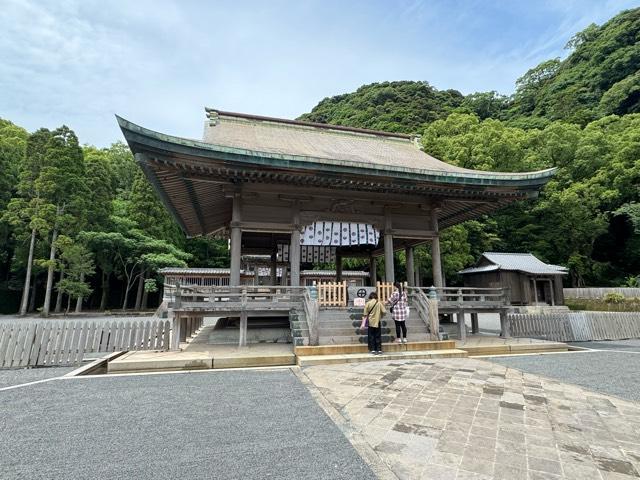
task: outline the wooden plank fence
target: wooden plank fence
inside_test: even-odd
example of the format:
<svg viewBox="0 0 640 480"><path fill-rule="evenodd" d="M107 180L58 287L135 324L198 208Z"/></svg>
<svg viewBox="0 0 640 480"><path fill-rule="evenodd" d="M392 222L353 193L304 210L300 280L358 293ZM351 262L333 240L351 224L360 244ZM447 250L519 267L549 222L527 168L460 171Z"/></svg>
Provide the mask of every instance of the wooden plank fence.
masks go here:
<svg viewBox="0 0 640 480"><path fill-rule="evenodd" d="M378 300L382 303L385 303L393 293L395 289L394 288L393 283L383 282L376 282L376 291L378 296Z"/></svg>
<svg viewBox="0 0 640 480"><path fill-rule="evenodd" d="M170 350L171 323L167 320L154 319L152 320L135 320L98 322L83 320L60 321L56 320L0 322L0 368L15 368L33 366L67 366L79 364L83 359L85 353L100 352L111 352L125 350Z"/></svg>
<svg viewBox="0 0 640 480"><path fill-rule="evenodd" d="M572 341L613 340L633 338L640 338L640 312L601 312L584 311L580 312L562 312L547 314L510 314L506 317L510 327L510 334L515 337L531 337L563 342Z"/></svg>
<svg viewBox="0 0 640 480"><path fill-rule="evenodd" d="M347 287L346 280L342 282L320 282L316 285L318 298L318 305L321 307L326 307L330 306L337 307L343 307L347 305Z"/></svg>
<svg viewBox="0 0 640 480"><path fill-rule="evenodd" d="M603 299L607 293L615 293L623 295L626 298L640 298L640 288L622 287L587 287L583 288L563 288L564 298L589 299Z"/></svg>

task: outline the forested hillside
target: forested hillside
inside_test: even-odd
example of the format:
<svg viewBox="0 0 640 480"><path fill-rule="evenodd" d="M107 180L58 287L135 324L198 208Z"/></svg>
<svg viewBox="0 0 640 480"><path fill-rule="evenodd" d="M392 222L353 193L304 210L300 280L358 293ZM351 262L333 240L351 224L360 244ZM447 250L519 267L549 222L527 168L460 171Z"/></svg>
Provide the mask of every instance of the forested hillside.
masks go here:
<svg viewBox="0 0 640 480"><path fill-rule="evenodd" d="M535 201L523 202L484 218L447 229L442 238L443 264L449 284L459 281L454 272L473 263L483 250L528 251L549 262L569 266L571 285L637 285L640 261L640 8L622 13L600 27L592 25L569 41L570 53L565 60L551 59L526 72L517 82L514 95L507 97L494 92L480 92L465 96L454 90L439 91L425 82L399 81L366 85L353 92L322 100L311 112L300 116L304 120L422 135L424 150L446 162L482 170L519 171L558 167L558 173ZM72 130L64 126L52 131L43 129L30 133L6 120L0 120L0 314L21 311L75 309L79 297L86 307L98 309L133 308L155 305L158 286L157 270L165 266L228 266L227 241L204 238L187 240L159 202L126 146L119 142L104 150L82 145ZM427 283L431 276L429 247L420 247L415 256Z"/></svg>
<svg viewBox="0 0 640 480"><path fill-rule="evenodd" d="M640 271L640 191L640 69L640 8L623 12L600 27L592 25L576 35L568 44L571 52L565 60L551 59L526 72L518 81L514 95L507 97L494 92L479 92L465 96L454 90L440 91L423 82L387 82L363 86L355 92L325 99L300 119L351 126L421 134L425 151L445 161L465 167L484 170L519 171L558 167L558 173L536 201L521 203L483 219L448 229L443 238L443 259L446 276L455 282L455 272L472 262L483 250L530 251L547 261L570 267L572 285L607 285L634 284ZM429 251L425 247L417 255L423 270L430 270Z"/></svg>

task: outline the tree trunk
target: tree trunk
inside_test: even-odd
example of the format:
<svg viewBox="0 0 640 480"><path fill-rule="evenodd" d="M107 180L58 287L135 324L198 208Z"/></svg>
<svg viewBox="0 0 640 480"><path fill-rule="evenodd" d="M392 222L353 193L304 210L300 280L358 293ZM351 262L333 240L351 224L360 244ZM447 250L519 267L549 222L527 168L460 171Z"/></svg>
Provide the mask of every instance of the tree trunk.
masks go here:
<svg viewBox="0 0 640 480"><path fill-rule="evenodd" d="M57 294L55 308L55 313L60 313L62 308L63 292L59 291L58 289ZM63 280L64 278L64 270L60 270L59 282Z"/></svg>
<svg viewBox="0 0 640 480"><path fill-rule="evenodd" d="M124 294L124 298L122 306L122 310L125 311L128 303L128 299L129 293L131 286L131 281L133 274L133 268L130 275L131 276L126 277L126 281Z"/></svg>
<svg viewBox="0 0 640 480"><path fill-rule="evenodd" d="M141 308L142 301L142 297L144 289L145 275L145 271L143 270L140 275L138 280L137 293L136 295L135 310L140 310Z"/></svg>
<svg viewBox="0 0 640 480"><path fill-rule="evenodd" d="M77 297L76 303L75 310L76 313L80 313L82 310L83 297ZM80 282L84 282L84 279L85 275L83 271L80 275Z"/></svg>
<svg viewBox="0 0 640 480"><path fill-rule="evenodd" d="M122 306L122 310L125 311L127 306L128 301L129 289L129 285L128 282L124 293L124 298Z"/></svg>
<svg viewBox="0 0 640 480"><path fill-rule="evenodd" d="M32 313L35 309L35 305L37 290L37 275L34 273L33 275L31 293L31 298L30 296L28 311Z"/></svg>
<svg viewBox="0 0 640 480"><path fill-rule="evenodd" d="M66 311L66 315L68 315L70 311L72 298L71 297L69 294L67 297L67 304Z"/></svg>
<svg viewBox="0 0 640 480"><path fill-rule="evenodd" d="M99 310L102 311L106 310L109 293L109 277L111 276L103 271L102 276L102 293L100 305Z"/></svg>
<svg viewBox="0 0 640 480"><path fill-rule="evenodd" d="M141 308L142 310L146 310L147 309L148 297L148 293L145 288L143 293L142 300Z"/></svg>
<svg viewBox="0 0 640 480"><path fill-rule="evenodd" d="M56 252L55 242L57 241L58 231L56 227L53 232L50 251L49 264L47 275L47 281L46 285L45 298L42 311L42 316L48 316L50 312L52 289L53 285L54 269L55 271L54 263Z"/></svg>
<svg viewBox="0 0 640 480"><path fill-rule="evenodd" d="M20 315L24 316L27 312L28 301L30 290L30 285L32 268L34 251L35 247L36 229L32 228L30 243L28 258L27 268L23 293L20 310ZM34 285L34 292L35 290L35 283Z"/></svg>

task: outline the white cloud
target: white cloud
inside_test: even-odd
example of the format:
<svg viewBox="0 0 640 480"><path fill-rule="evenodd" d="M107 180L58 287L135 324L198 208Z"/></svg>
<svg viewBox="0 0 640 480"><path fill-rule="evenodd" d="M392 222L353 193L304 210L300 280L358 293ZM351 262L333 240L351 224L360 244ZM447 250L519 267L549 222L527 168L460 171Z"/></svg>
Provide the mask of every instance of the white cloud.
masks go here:
<svg viewBox="0 0 640 480"><path fill-rule="evenodd" d="M351 91L365 83L387 80L426 80L439 88L456 88L466 93L481 90L512 91L515 79L540 61L558 55L569 37L593 21L602 22L630 3L625 1L548 3L483 1L404 0L378 2L329 0L250 2L137 1L5 0L0 15L0 115L33 130L41 126L55 127L65 122L77 131L81 141L104 145L121 138L112 114L118 113L148 127L179 135L197 137L201 134L204 106L292 118L310 109L324 97Z"/></svg>

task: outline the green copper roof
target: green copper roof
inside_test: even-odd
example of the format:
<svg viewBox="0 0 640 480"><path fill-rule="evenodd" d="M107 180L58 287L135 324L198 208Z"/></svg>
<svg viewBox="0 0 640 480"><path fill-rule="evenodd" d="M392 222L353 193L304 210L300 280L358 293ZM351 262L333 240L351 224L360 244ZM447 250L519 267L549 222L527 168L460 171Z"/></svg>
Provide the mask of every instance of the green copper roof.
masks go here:
<svg viewBox="0 0 640 480"><path fill-rule="evenodd" d="M343 174L365 175L430 183L493 186L508 186L526 189L536 188L545 184L555 172L554 168L535 172L507 173L469 170L445 163L423 152L418 146L416 141L409 136L262 117L224 112L208 109L208 119L205 126L204 140L187 139L164 134L150 130L118 117L118 122L134 153L144 153L154 149L197 157L204 162L208 159L223 161L252 168L306 170Z"/></svg>

